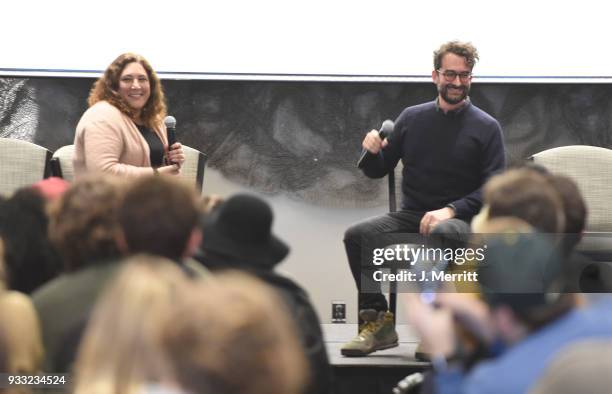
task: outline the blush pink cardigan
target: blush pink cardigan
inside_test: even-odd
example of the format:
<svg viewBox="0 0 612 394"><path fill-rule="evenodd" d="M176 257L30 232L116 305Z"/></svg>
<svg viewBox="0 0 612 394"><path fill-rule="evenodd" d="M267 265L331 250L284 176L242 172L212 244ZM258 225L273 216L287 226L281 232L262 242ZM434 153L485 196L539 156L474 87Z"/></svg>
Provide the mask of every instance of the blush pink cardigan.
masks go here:
<svg viewBox="0 0 612 394"><path fill-rule="evenodd" d="M103 172L128 177L153 174L150 162L150 152L148 144L132 120L108 102L100 101L92 106L83 114L77 126L74 143L75 149L73 159L75 178L91 172ZM161 124L153 130L158 136L167 150L167 136L165 126Z"/></svg>

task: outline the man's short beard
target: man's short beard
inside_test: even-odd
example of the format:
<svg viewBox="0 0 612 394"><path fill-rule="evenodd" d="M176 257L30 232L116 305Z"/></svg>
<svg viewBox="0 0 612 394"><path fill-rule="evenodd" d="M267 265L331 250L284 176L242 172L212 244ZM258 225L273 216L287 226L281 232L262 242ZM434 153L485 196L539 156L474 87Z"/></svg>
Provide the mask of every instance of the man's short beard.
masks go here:
<svg viewBox="0 0 612 394"><path fill-rule="evenodd" d="M463 86L462 85L463 92L461 95L456 98L453 98L449 97L448 91L450 85L447 85L442 88L439 92L443 100L449 104L453 105L458 104L464 100L465 99L466 99L469 93L469 87Z"/></svg>

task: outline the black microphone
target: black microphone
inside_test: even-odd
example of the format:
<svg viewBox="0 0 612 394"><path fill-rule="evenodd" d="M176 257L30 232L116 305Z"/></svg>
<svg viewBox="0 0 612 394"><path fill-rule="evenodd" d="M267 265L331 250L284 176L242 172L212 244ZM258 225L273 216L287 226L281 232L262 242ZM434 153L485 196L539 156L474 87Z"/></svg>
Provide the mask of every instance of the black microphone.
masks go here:
<svg viewBox="0 0 612 394"><path fill-rule="evenodd" d="M379 135L382 140L390 136L394 129L394 122L388 119L383 122L381 127L379 131ZM357 167L361 169L364 165L366 156L371 154L367 149L363 149L362 153L357 163Z"/></svg>
<svg viewBox="0 0 612 394"><path fill-rule="evenodd" d="M168 150L170 150L172 145L177 142L176 141L176 134L175 136L176 128L176 119L172 116L166 116L164 120L164 123L166 127L167 132L168 146ZM169 162L169 164L173 164L175 163Z"/></svg>

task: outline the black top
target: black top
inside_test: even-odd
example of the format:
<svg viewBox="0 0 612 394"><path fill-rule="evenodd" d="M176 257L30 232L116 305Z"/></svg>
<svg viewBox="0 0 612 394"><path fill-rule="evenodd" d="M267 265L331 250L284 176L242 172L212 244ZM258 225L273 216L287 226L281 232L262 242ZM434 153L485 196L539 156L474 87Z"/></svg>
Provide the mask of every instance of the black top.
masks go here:
<svg viewBox="0 0 612 394"><path fill-rule="evenodd" d="M393 134L388 137L388 145L377 155L368 155L363 171L368 177L379 178L393 170L400 158L404 166L402 176L402 209L424 212L442 208L453 203L457 217L468 220L478 212L482 204L481 186L494 174L503 170L505 166L505 153L501 128L496 120L469 102L459 110L445 113L438 107L435 101L406 108L398 117Z"/></svg>
<svg viewBox="0 0 612 394"><path fill-rule="evenodd" d="M160 139L155 132L148 128L140 125L136 125L139 130L145 139L149 146L150 152L150 158L151 166L155 168L162 166L163 162L164 154L164 148L162 143Z"/></svg>

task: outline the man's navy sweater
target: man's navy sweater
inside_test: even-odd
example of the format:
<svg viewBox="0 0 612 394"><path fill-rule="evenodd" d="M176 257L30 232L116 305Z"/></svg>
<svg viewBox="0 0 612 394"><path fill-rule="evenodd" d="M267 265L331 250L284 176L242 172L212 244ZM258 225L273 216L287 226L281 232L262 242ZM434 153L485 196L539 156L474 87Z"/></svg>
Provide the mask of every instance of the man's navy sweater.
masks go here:
<svg viewBox="0 0 612 394"><path fill-rule="evenodd" d="M481 188L488 178L505 168L505 152L500 124L489 115L469 102L459 110L444 113L434 101L406 108L396 120L394 132L388 139L388 145L377 155L369 155L363 170L366 175L373 178L381 178L394 169L401 158L403 164L402 197L402 209L425 212L442 208L450 204L454 206L457 218L468 220L480 210L482 203Z"/></svg>

